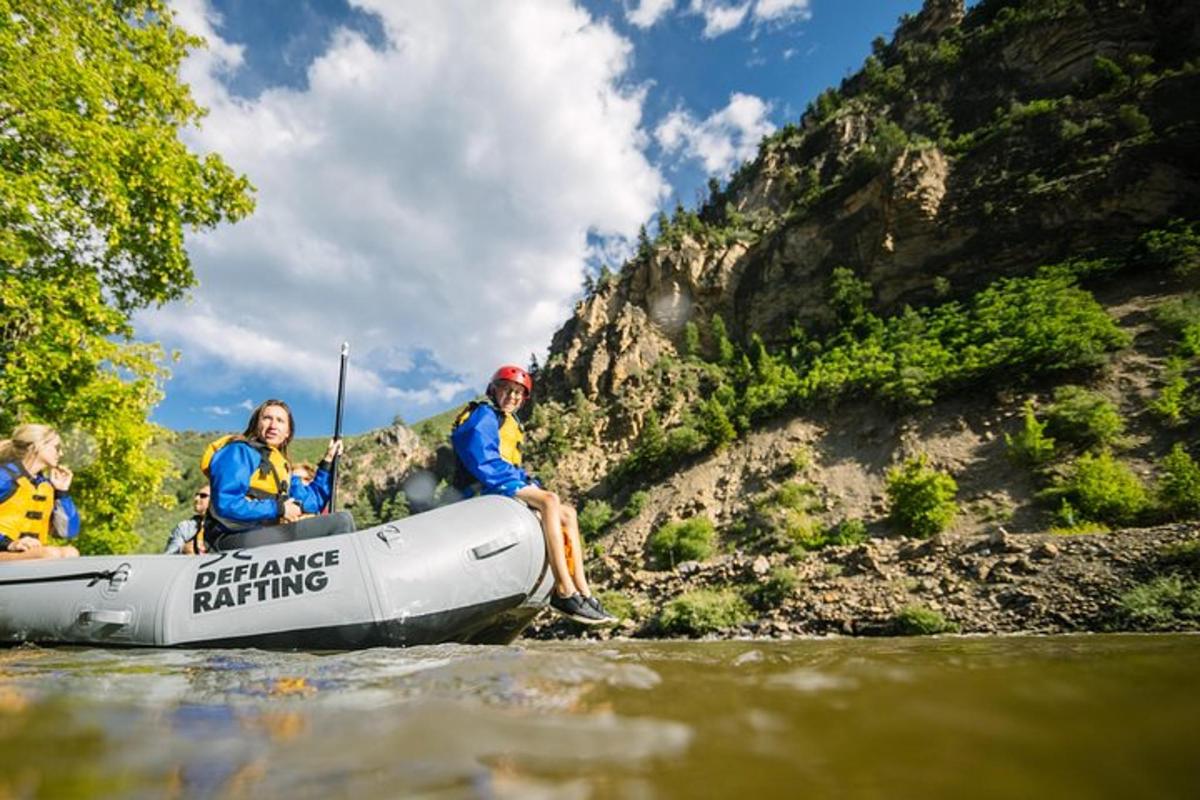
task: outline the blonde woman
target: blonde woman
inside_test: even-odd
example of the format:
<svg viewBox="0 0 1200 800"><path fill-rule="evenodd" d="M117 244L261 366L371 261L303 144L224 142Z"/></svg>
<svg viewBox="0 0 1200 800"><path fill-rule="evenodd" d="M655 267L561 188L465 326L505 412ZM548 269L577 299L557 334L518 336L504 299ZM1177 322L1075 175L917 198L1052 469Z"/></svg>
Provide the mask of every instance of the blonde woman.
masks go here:
<svg viewBox="0 0 1200 800"><path fill-rule="evenodd" d="M73 475L70 469L60 464L62 445L60 437L51 426L36 424L22 424L13 431L10 439L0 441L0 561L51 558L78 557L79 551L71 545L50 545L51 533L62 539L73 539L78 535L80 524L79 515L68 493Z"/></svg>

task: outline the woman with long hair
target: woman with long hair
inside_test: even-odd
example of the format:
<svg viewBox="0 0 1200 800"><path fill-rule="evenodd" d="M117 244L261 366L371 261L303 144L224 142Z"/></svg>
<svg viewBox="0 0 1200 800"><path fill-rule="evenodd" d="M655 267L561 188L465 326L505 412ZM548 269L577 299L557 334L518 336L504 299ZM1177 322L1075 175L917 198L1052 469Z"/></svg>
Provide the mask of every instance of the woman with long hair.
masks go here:
<svg viewBox="0 0 1200 800"><path fill-rule="evenodd" d="M252 413L245 430L240 436L226 436L210 444L201 462L202 469L209 475L211 491L206 538L212 550L226 551L354 531L353 518L347 510L316 517L329 501L332 488L331 463L344 450L341 439L331 440L311 482L307 484L292 474L287 452L295 430L293 412L283 400L269 399L260 404Z"/></svg>
<svg viewBox="0 0 1200 800"><path fill-rule="evenodd" d="M0 560L17 560L76 557L80 554L74 546L50 544L52 534L59 539L72 539L78 535L80 527L79 515L68 493L73 476L72 470L61 464L62 447L61 438L53 428L47 425L29 423L16 426L9 439L0 440Z"/></svg>

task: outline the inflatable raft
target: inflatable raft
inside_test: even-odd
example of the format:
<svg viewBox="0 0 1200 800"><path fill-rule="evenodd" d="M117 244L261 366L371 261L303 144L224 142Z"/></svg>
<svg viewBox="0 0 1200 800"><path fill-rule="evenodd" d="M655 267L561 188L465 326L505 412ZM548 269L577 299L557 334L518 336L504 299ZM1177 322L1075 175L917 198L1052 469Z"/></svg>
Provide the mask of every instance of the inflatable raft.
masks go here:
<svg viewBox="0 0 1200 800"><path fill-rule="evenodd" d="M345 649L442 643L506 643L512 641L544 606L553 587L538 519L519 502L499 497L480 497L355 533L203 556L154 555L104 556L0 563L0 641L160 647L252 647L290 649Z"/></svg>

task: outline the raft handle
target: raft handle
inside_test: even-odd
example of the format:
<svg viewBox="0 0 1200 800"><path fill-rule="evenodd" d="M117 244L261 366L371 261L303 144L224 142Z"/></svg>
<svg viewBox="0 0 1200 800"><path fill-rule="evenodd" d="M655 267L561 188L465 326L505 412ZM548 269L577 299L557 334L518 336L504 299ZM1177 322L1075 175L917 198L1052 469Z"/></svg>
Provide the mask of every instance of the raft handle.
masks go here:
<svg viewBox="0 0 1200 800"><path fill-rule="evenodd" d="M378 538L391 548L394 542L397 542L402 539L403 533L398 529L389 526L382 529L376 534Z"/></svg>
<svg viewBox="0 0 1200 800"><path fill-rule="evenodd" d="M518 544L518 537L512 534L489 541L471 549L472 554L478 561L498 554L512 548Z"/></svg>
<svg viewBox="0 0 1200 800"><path fill-rule="evenodd" d="M82 611L79 615L79 622L86 624L115 625L124 626L130 623L133 614L129 609L119 610L90 609Z"/></svg>

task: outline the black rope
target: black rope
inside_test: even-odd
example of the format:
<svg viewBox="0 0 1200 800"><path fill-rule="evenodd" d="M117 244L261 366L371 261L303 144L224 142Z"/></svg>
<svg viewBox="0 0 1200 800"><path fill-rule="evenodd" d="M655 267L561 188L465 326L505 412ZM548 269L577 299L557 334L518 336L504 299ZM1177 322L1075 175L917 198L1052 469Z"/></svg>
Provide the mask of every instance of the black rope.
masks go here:
<svg viewBox="0 0 1200 800"><path fill-rule="evenodd" d="M25 578L6 580L0 580L0 586L61 582L80 580L89 580L93 583L102 580L110 580L117 574L117 570L98 571L65 575Z"/></svg>

